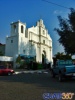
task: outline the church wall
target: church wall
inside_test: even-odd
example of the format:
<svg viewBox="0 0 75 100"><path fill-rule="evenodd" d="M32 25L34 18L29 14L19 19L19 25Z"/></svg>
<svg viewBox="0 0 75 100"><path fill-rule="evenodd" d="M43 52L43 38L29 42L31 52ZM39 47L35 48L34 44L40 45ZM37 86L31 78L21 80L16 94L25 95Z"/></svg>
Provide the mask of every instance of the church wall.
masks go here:
<svg viewBox="0 0 75 100"><path fill-rule="evenodd" d="M7 37L6 40L6 55L9 56L13 56L15 60L17 56L17 55L21 54L33 56L36 56L36 61L38 62L42 62L42 54L44 50L46 53L46 62L48 62L52 61L52 40L48 33L48 31L46 29L44 23L43 25L43 21L39 21L37 25L37 26L34 27L34 26L30 28L26 29L26 24L23 23L19 21L18 22L12 23L11 26L11 33L10 37ZM26 31L27 33L28 36L26 36ZM13 39L13 43L11 43L12 41Z"/></svg>
<svg viewBox="0 0 75 100"><path fill-rule="evenodd" d="M11 36L13 37L7 37L6 40L6 44L5 55L7 56L11 56L11 57L16 55L18 52L18 38L15 36Z"/></svg>

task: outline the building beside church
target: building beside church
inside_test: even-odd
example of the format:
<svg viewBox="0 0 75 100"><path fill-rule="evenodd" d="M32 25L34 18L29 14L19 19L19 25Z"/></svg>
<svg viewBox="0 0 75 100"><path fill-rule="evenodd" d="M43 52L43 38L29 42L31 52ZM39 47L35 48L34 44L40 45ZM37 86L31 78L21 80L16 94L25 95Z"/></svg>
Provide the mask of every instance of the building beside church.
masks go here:
<svg viewBox="0 0 75 100"><path fill-rule="evenodd" d="M14 61L15 61L18 55L24 55L34 57L36 58L36 62L44 63L48 63L52 62L52 40L49 33L48 32L48 31L45 26L42 19L38 20L40 21L37 21L35 28L34 26L30 28L26 28L26 24L19 21L11 23L11 32L10 36L6 37L6 42L5 55L8 56L13 57Z"/></svg>
<svg viewBox="0 0 75 100"><path fill-rule="evenodd" d="M0 43L0 52L3 54L1 55L5 55L5 44Z"/></svg>

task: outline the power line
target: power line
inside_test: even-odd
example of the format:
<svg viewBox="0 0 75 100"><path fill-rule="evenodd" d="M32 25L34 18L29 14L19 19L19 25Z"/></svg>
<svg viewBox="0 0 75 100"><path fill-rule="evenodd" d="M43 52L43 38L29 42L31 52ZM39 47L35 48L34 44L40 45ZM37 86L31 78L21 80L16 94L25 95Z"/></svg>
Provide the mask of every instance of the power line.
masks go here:
<svg viewBox="0 0 75 100"><path fill-rule="evenodd" d="M56 4L56 3L45 0L42 0L42 1L55 5L68 9L71 9L62 5Z"/></svg>

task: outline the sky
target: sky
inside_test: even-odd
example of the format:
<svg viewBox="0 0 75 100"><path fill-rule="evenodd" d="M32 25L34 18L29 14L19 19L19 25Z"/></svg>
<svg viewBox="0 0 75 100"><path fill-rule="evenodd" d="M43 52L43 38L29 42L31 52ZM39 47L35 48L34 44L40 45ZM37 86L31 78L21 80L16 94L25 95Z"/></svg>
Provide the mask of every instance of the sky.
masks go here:
<svg viewBox="0 0 75 100"><path fill-rule="evenodd" d="M57 16L59 16L59 15L63 17L63 18L67 18L68 14L69 12L70 14L70 10L66 8L75 8L75 0L44 0L46 1L42 0L0 0L0 42L4 44L5 42L6 44L6 36L10 36L10 26L11 22L14 22L19 20L24 23L26 23L26 27L29 28L36 25L36 23L39 19L43 19L44 23L46 27L47 30L48 28L48 31L51 37L53 42L52 41L53 47L53 55L54 55L58 52L64 52L64 49L61 44L60 45L58 41L59 37L58 35L54 30L54 28L58 28L59 26L59 22ZM57 6L60 5L62 6ZM55 4L52 4L53 3ZM65 7L62 7L63 6Z"/></svg>

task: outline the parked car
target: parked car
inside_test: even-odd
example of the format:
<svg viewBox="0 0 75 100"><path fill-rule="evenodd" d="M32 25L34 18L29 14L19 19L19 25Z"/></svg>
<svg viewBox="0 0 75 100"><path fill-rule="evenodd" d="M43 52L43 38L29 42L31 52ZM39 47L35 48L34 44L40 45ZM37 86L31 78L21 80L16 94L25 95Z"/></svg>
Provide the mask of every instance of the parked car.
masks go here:
<svg viewBox="0 0 75 100"><path fill-rule="evenodd" d="M58 60L56 63L55 67L54 65L53 68L51 70L51 76L54 77L57 75L59 80L60 81L61 81L65 78L70 78L75 77L75 66L72 61L73 60Z"/></svg>
<svg viewBox="0 0 75 100"><path fill-rule="evenodd" d="M13 74L14 72L14 70L9 68L7 68L4 66L0 65L0 75L9 75L9 76Z"/></svg>

